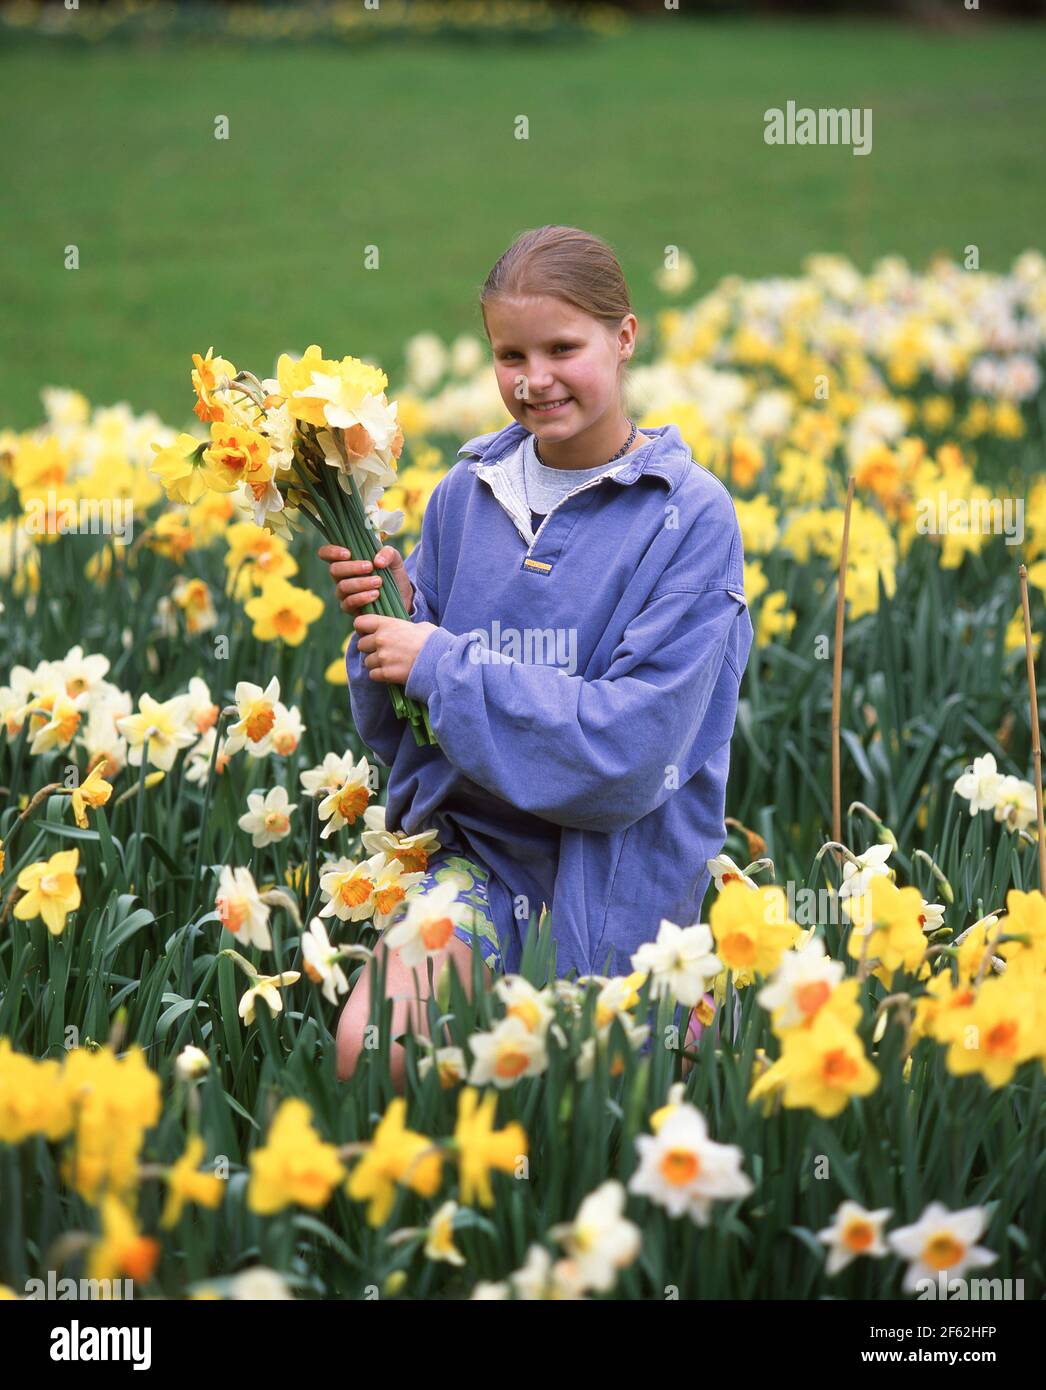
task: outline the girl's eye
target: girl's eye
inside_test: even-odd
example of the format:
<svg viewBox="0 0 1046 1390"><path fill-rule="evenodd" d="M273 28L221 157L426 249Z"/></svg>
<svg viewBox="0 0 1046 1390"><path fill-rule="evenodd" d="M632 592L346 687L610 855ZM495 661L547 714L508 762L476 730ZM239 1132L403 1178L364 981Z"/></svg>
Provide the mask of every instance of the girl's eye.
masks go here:
<svg viewBox="0 0 1046 1390"><path fill-rule="evenodd" d="M500 354L500 359L504 362L520 357L519 353L513 350L510 350ZM569 352L574 350L574 345L568 344L558 344L553 347L553 352L557 353L562 352Z"/></svg>

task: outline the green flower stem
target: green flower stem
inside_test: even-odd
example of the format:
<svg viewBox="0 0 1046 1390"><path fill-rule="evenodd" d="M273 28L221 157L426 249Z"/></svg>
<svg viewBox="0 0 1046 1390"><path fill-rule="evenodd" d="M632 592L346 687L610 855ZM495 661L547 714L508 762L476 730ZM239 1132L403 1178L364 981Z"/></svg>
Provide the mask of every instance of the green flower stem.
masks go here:
<svg viewBox="0 0 1046 1390"><path fill-rule="evenodd" d="M221 741L222 727L227 713L223 710L219 714L215 727L215 740L211 756L204 796L192 879L194 893L198 882L202 861L204 840L216 773L216 765Z"/></svg>
<svg viewBox="0 0 1046 1390"><path fill-rule="evenodd" d="M147 730L142 745L142 753L137 791L137 800L135 823L135 840L134 869L132 883L135 891L144 903L144 897L141 892L139 879L141 859L141 840L143 831L145 782L148 771L148 744L151 730Z"/></svg>

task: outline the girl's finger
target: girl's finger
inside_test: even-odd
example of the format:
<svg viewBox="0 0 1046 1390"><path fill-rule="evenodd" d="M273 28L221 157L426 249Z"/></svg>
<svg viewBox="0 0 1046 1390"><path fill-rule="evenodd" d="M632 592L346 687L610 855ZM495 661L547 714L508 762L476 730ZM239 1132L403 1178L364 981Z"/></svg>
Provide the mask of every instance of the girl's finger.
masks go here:
<svg viewBox="0 0 1046 1390"><path fill-rule="evenodd" d="M368 576L360 578L344 578L339 580L336 585L338 592L343 595L354 593L374 591L381 586L381 576Z"/></svg>
<svg viewBox="0 0 1046 1390"><path fill-rule="evenodd" d="M377 592L366 592L368 593L354 594L349 596L340 601L340 605L343 611L350 612L354 610L365 606L369 603L373 603L377 598Z"/></svg>
<svg viewBox="0 0 1046 1390"><path fill-rule="evenodd" d="M370 561L358 561L341 561L329 564L331 574L336 580L354 576L372 573L372 566Z"/></svg>

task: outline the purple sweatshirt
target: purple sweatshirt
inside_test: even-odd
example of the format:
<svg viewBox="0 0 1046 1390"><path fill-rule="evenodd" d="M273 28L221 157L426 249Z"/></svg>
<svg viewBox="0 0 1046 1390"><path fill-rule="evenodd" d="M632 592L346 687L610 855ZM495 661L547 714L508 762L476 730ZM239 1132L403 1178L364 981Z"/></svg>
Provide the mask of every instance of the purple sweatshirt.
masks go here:
<svg viewBox="0 0 1046 1390"><path fill-rule="evenodd" d="M408 695L426 704L438 746L421 747L393 712L384 683L370 680L354 633L346 653L352 715L362 739L388 767L387 824L411 834L427 829L489 867L491 905L506 971L517 969L529 917L548 905L556 947L556 973L626 973L637 946L656 937L662 917L686 927L697 921L709 877L705 865L723 846L725 789L739 687L754 635L743 590L743 546L731 497L715 476L696 463L674 424L647 430L654 437L606 476L584 483L549 512L534 540L522 482L521 424L467 442L427 503L420 540L404 563L416 591L411 620L435 623L405 684Z"/></svg>

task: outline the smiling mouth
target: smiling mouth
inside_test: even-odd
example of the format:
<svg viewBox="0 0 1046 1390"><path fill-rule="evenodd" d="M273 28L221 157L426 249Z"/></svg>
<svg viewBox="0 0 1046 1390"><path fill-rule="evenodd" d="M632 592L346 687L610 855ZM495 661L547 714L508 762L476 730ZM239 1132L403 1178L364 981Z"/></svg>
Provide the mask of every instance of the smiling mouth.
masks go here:
<svg viewBox="0 0 1046 1390"><path fill-rule="evenodd" d="M551 411L562 407L571 402L573 398L568 397L552 402L544 402L540 403L532 402L528 403L529 408L539 413L547 413Z"/></svg>

